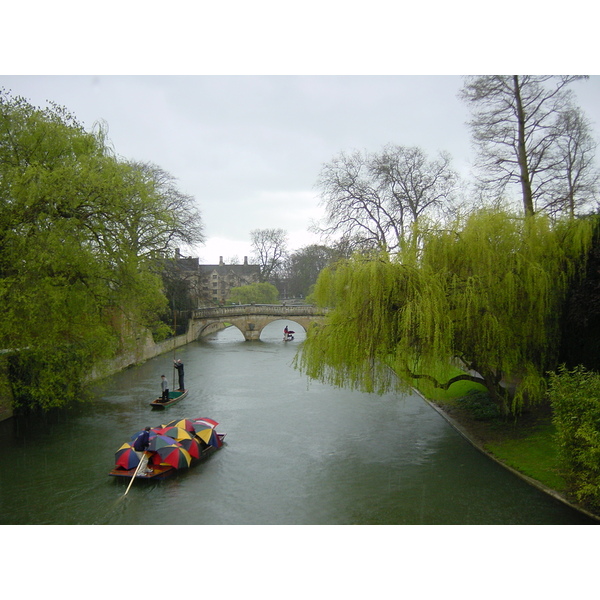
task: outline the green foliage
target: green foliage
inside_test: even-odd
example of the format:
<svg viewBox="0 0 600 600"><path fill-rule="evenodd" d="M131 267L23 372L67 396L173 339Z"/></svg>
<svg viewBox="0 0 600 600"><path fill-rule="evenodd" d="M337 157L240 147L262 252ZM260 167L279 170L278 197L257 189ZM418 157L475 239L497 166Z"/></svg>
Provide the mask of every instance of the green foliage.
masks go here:
<svg viewBox="0 0 600 600"><path fill-rule="evenodd" d="M457 399L457 404L468 411L476 420L485 421L489 421L501 417L501 414L497 404L495 404L489 394L484 391L472 390L461 398Z"/></svg>
<svg viewBox="0 0 600 600"><path fill-rule="evenodd" d="M592 225L586 220L553 222L542 217L524 219L503 211L484 210L473 213L447 230L422 232L422 247L415 253L408 250L397 255L357 256L323 270L313 295L319 304L333 308L325 325L309 332L297 363L308 375L334 384L381 392L396 387L405 388L414 384L415 379L424 378L442 388L464 379L482 383L503 412L519 413L525 402L538 402L545 394L545 373L556 364L559 316L568 283L581 266L591 239ZM509 402L500 383L503 376L509 376L518 383L513 400ZM451 364L458 362L463 366L463 374L457 377ZM390 375L390 370L398 375L399 383Z"/></svg>
<svg viewBox="0 0 600 600"><path fill-rule="evenodd" d="M569 372L564 366L551 374L549 394L553 410L553 421L556 428L556 436L561 467L570 491L580 503L597 510L600 506L600 374L579 366Z"/></svg>
<svg viewBox="0 0 600 600"><path fill-rule="evenodd" d="M90 353L71 344L64 344L54 348L41 347L34 350L25 350L17 352L10 356L8 373L12 386L15 411L30 410L34 408L46 409L65 406L75 400L83 398L82 372L88 372L91 368Z"/></svg>
<svg viewBox="0 0 600 600"><path fill-rule="evenodd" d="M256 283L232 288L230 292L229 300L235 303L246 304L273 304L278 301L279 295L277 288L273 285L264 281L263 283Z"/></svg>
<svg viewBox="0 0 600 600"><path fill-rule="evenodd" d="M177 194L166 175L155 167L119 161L108 149L102 131L87 133L65 109L53 105L43 110L31 106L26 100L0 92L0 302L3 307L3 318L0 322L0 348L17 351L12 383L20 407L53 407L79 397L80 384L93 364L133 345L141 327L160 328L158 316L167 308L160 275L164 263L163 256L171 243L199 238L201 231L198 225L185 228L185 221L190 218L189 199Z"/></svg>

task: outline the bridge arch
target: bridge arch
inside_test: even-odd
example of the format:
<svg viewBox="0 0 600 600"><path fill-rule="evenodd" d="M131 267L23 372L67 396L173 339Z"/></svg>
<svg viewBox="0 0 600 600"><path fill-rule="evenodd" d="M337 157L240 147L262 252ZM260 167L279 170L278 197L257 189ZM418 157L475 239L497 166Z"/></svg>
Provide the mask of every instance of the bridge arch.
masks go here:
<svg viewBox="0 0 600 600"><path fill-rule="evenodd" d="M280 319L287 319L295 322L307 330L315 323L323 322L327 310L311 306L257 305L234 305L233 306L202 308L193 311L192 322L195 338L203 337L221 328L224 323L228 323L238 328L242 333L246 341L256 341L260 339L261 331L269 324Z"/></svg>

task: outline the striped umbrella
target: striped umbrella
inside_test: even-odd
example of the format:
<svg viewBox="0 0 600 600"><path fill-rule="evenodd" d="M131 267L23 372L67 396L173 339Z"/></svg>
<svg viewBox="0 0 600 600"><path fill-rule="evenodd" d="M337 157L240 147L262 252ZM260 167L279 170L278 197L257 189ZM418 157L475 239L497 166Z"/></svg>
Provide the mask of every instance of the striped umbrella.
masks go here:
<svg viewBox="0 0 600 600"><path fill-rule="evenodd" d="M170 446L177 443L175 439L171 437L164 435L160 434L156 434L150 437L149 445L147 450L154 451L162 447Z"/></svg>
<svg viewBox="0 0 600 600"><path fill-rule="evenodd" d="M179 444L176 444L157 449L155 454L153 455L152 460L154 464L167 464L172 466L177 469L190 467L191 461L191 456L188 451Z"/></svg>
<svg viewBox="0 0 600 600"><path fill-rule="evenodd" d="M185 440L182 440L178 443L187 450L192 458L199 458L201 454L201 451L199 443L196 439L189 439Z"/></svg>
<svg viewBox="0 0 600 600"><path fill-rule="evenodd" d="M124 443L117 451L115 454L115 462L116 466L120 466L127 470L132 469L137 467L140 461L140 458L136 451L134 450L132 445L128 443Z"/></svg>
<svg viewBox="0 0 600 600"><path fill-rule="evenodd" d="M189 432L193 433L195 432L195 428L191 420L183 418L185 419L176 419L170 422L163 427L176 427L184 429Z"/></svg>
<svg viewBox="0 0 600 600"><path fill-rule="evenodd" d="M158 431L161 435L170 437L178 441L186 439L193 439L194 434L182 428L178 427L171 426L167 426Z"/></svg>

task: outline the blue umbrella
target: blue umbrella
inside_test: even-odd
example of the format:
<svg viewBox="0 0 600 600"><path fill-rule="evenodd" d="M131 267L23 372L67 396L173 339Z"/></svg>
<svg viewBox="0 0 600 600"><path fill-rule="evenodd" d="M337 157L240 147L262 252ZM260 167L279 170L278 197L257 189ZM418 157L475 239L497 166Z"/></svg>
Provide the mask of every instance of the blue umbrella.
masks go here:
<svg viewBox="0 0 600 600"><path fill-rule="evenodd" d="M132 445L128 443L124 443L117 451L115 454L115 462L116 466L120 466L127 470L129 470L137 467L140 462L140 458L136 451L134 450Z"/></svg>

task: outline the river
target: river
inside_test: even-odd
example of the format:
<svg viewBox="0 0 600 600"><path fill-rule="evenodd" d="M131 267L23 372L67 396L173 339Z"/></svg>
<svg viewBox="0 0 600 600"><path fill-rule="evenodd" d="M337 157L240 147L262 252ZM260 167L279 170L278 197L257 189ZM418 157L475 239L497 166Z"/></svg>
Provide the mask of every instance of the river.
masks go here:
<svg viewBox="0 0 600 600"><path fill-rule="evenodd" d="M173 354L164 355L108 378L94 388L92 401L34 419L16 418L0 423L2 466L0 470L0 524L125 525L148 524L292 525L381 524L590 524L588 518L530 486L476 450L418 395L372 395L309 381L290 365L304 334L300 331L293 342L283 343L281 333L285 324L301 331L292 321L277 321L263 330L260 342L245 342L239 330L230 328L179 349L175 355L184 361L189 397L163 412L152 411L147 403L159 394L161 373L173 381ZM227 433L225 446L203 462L162 482L135 481L126 497L127 481L107 476L119 446L146 425L155 426L178 417L211 417L220 423L218 430Z"/></svg>

